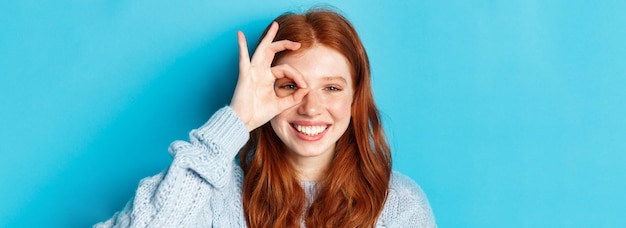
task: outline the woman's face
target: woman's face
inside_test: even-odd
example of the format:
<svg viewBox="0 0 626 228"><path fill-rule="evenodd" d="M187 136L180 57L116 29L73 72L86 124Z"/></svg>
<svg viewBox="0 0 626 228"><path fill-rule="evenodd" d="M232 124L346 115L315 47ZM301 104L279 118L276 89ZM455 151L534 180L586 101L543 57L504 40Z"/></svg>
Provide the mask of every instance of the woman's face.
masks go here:
<svg viewBox="0 0 626 228"><path fill-rule="evenodd" d="M292 159L313 158L319 158L323 161L328 161L332 158L336 143L346 130L350 122L351 116L351 107L354 90L349 66L345 57L335 50L322 45L316 45L311 48L302 52L286 55L276 62L276 65L287 64L299 71L303 76L310 90L300 103L282 112L270 121L272 128L289 150L288 156ZM286 78L276 81L275 90L278 96L285 96L294 92L297 88L294 82Z"/></svg>

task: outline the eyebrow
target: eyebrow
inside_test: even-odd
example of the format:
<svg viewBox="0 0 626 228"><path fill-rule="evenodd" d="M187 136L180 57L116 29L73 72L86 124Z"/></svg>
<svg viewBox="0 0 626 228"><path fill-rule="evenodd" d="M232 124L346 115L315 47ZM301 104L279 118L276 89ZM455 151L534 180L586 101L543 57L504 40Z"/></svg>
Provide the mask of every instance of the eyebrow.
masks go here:
<svg viewBox="0 0 626 228"><path fill-rule="evenodd" d="M345 78L340 76L329 76L321 78L326 81L337 81L337 80L347 84L347 82Z"/></svg>

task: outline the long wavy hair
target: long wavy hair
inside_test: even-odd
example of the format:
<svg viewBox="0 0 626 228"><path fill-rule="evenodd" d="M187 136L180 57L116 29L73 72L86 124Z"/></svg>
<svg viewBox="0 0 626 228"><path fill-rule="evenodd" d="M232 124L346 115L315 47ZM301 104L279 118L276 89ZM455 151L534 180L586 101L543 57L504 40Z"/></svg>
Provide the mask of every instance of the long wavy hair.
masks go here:
<svg viewBox="0 0 626 228"><path fill-rule="evenodd" d="M302 46L297 52L309 49L315 44L324 45L341 53L349 62L355 90L351 110L351 121L346 131L337 141L334 156L328 169L319 182L315 183L315 199L309 204L294 167L285 159L286 147L268 123L251 132L251 138L240 152L240 163L245 175L243 185L242 201L248 227L299 227L304 223L308 227L373 227L377 220L384 206L391 173L391 155L372 93L369 62L366 52L356 31L347 19L334 11L326 10L311 10L303 14L285 13L274 20L281 26L274 40L290 40L300 42ZM275 61L283 57L293 50L277 53ZM267 27L263 35L267 33Z"/></svg>

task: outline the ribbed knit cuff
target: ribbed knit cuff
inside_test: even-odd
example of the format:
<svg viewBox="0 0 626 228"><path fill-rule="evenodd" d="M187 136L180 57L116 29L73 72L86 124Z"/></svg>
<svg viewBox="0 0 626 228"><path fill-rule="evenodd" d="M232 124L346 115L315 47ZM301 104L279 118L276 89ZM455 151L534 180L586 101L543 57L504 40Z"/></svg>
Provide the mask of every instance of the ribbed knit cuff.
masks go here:
<svg viewBox="0 0 626 228"><path fill-rule="evenodd" d="M218 144L222 147L223 151L230 153L234 153L233 156L245 145L249 138L249 133L244 123L229 106L225 106L217 111L203 126L197 129L195 133L199 140L206 142L214 140L206 140L210 138L217 139L225 139L223 140L219 140Z"/></svg>

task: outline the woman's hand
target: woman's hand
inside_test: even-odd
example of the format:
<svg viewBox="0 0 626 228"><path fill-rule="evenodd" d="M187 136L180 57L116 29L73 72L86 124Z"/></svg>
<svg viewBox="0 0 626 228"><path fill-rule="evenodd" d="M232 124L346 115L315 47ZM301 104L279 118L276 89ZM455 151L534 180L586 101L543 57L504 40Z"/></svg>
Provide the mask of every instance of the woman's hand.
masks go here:
<svg viewBox="0 0 626 228"><path fill-rule="evenodd" d="M308 93L308 89L303 77L297 70L288 65L282 65L271 67L272 62L276 53L285 50L296 50L300 48L300 43L287 40L272 42L278 30L278 23L273 22L265 37L261 41L251 59L249 57L247 45L243 32L238 31L238 40L240 52L240 71L238 80L230 106L236 113L244 123L249 131L253 130L264 124L281 112L301 102L302 98ZM293 93L283 97L278 97L274 90L275 81L281 78L287 78L293 80L299 89Z"/></svg>

